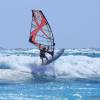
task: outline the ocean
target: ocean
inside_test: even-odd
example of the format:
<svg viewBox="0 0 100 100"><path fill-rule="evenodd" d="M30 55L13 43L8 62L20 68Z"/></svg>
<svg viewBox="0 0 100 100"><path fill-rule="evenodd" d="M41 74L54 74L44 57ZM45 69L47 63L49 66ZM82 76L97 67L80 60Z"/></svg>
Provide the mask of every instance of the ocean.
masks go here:
<svg viewBox="0 0 100 100"><path fill-rule="evenodd" d="M0 100L100 100L100 49L94 49L96 48L88 49L90 48L84 49L65 49L64 54L58 59L54 62L49 65L45 66L40 66L41 60L40 62L39 55L39 51L36 49L0 49ZM57 48L56 52L59 50Z"/></svg>

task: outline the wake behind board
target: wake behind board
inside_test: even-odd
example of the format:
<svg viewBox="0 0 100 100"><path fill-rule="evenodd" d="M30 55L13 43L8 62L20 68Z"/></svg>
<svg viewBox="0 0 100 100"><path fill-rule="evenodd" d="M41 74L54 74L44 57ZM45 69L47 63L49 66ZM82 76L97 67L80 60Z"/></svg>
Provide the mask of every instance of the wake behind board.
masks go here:
<svg viewBox="0 0 100 100"><path fill-rule="evenodd" d="M64 52L64 49L62 49L58 51L54 56L54 57L49 59L48 62L47 62L43 65L47 65L53 62L59 58Z"/></svg>

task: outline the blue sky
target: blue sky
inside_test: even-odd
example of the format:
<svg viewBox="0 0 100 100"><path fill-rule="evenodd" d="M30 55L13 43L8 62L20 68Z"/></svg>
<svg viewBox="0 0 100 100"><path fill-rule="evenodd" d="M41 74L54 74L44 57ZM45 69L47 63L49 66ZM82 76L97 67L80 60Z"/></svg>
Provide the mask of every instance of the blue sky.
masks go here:
<svg viewBox="0 0 100 100"><path fill-rule="evenodd" d="M29 34L30 30L31 16L31 10L34 9L41 9L44 13L53 31L55 37L56 47L59 48L88 48L92 47L95 48L99 48L100 46L100 4L100 0L0 0L0 47L9 48L34 48L34 46L28 42Z"/></svg>

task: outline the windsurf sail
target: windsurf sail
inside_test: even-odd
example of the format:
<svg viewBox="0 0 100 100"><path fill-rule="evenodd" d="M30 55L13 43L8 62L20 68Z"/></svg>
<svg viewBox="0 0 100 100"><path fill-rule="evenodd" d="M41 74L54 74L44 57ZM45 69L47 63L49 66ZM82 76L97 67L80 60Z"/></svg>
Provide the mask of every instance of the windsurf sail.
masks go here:
<svg viewBox="0 0 100 100"><path fill-rule="evenodd" d="M44 47L48 49L50 51L54 51L54 37L51 29L49 24L42 11L40 10L32 10L32 20L31 25L30 36L29 41L39 48L39 49Z"/></svg>

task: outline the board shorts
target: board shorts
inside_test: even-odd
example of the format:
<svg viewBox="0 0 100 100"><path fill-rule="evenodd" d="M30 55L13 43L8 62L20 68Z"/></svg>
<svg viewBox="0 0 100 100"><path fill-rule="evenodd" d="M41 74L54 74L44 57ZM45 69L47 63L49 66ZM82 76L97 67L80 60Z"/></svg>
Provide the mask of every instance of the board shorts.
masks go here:
<svg viewBox="0 0 100 100"><path fill-rule="evenodd" d="M40 54L40 58L45 58L47 56Z"/></svg>

